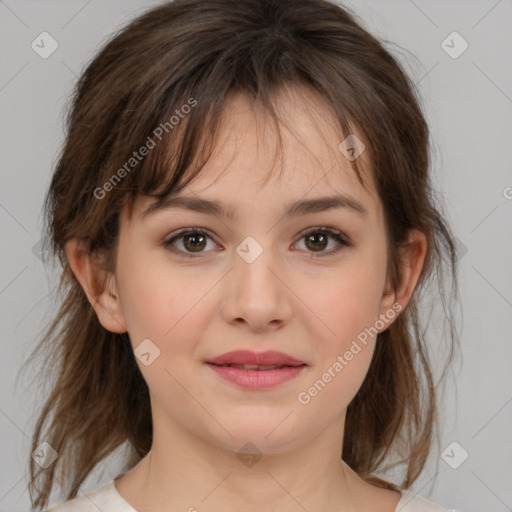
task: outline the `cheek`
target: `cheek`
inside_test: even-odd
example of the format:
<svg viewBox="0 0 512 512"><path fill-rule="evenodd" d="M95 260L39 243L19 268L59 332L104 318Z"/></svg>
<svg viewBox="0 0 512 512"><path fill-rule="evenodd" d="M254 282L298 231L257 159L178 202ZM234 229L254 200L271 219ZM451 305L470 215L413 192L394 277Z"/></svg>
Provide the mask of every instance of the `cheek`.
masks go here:
<svg viewBox="0 0 512 512"><path fill-rule="evenodd" d="M325 345L328 351L342 349L367 328L373 325L379 317L381 303L383 275L373 269L370 273L366 267L359 268L355 267L340 269L339 273L334 273L307 293L307 303L315 315L322 320L322 338L326 341Z"/></svg>
<svg viewBox="0 0 512 512"><path fill-rule="evenodd" d="M160 338L174 326L193 305L194 295L192 289L193 283L184 284L182 274L178 269L174 269L160 257L156 257L159 253L151 251L137 251L132 249L133 253L126 252L118 260L118 270L123 311L129 331L147 337L151 334Z"/></svg>
<svg viewBox="0 0 512 512"><path fill-rule="evenodd" d="M208 293L218 279L213 277L200 279L190 271L172 267L168 263L155 260L149 262L149 258L145 258L145 263L139 264L136 255L130 261L126 260L123 267L119 266L120 281L122 285L120 292L122 299L122 306L128 331L134 349L145 339L150 340L160 349L159 364L167 367L182 368L181 361L189 363L196 345L209 320L208 314L205 310Z"/></svg>
<svg viewBox="0 0 512 512"><path fill-rule="evenodd" d="M385 260L363 256L351 264L339 269L308 292L308 305L314 313L314 324L309 327L312 336L316 332L315 338L316 364L317 370L307 384L308 388L302 390L305 394L299 402L303 404L309 400L333 417L347 407L361 386L365 378L373 356L377 332L375 324L379 317L385 268Z"/></svg>
<svg viewBox="0 0 512 512"><path fill-rule="evenodd" d="M135 351L137 364L152 394L160 402L171 396L176 402L176 407L185 407L190 398L179 383L186 381L197 342L206 315L201 314L203 303L201 299L208 290L207 282L194 279L184 279L183 274L167 265L151 264L137 265L135 258L130 265L126 265L119 271L123 312L132 346ZM149 364L146 365L140 354L149 353Z"/></svg>
<svg viewBox="0 0 512 512"><path fill-rule="evenodd" d="M316 358L314 371L297 397L299 403L305 406L311 405L317 411L319 421L331 421L346 409L360 388L367 374L375 350L376 334L372 329L378 317L379 297L378 288L375 284L375 279L352 273L335 280L330 280L328 286L329 293L310 296L325 325L322 329L323 335L315 337Z"/></svg>

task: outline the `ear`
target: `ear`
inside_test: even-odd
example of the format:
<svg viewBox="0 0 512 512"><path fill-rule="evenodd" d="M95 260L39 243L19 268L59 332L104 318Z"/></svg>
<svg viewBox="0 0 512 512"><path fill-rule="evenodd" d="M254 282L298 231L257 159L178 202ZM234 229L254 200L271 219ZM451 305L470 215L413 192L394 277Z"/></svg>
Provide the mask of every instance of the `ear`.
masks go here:
<svg viewBox="0 0 512 512"><path fill-rule="evenodd" d="M68 261L73 272L86 294L88 299L95 311L102 326L109 331L116 333L122 333L127 332L126 324L115 284L115 276L111 273L105 271L100 264L99 257L93 257L88 254L86 243L82 240L76 238L67 242L65 246L65 250Z"/></svg>
<svg viewBox="0 0 512 512"><path fill-rule="evenodd" d="M400 258L399 271L399 283L395 294L388 282L388 284L383 294L381 304L381 318L395 305L393 309L395 312L404 310L408 303L415 289L424 265L428 246L425 234L418 230L410 230L406 241L399 249ZM386 325L387 329L392 322ZM395 313L392 317L395 318Z"/></svg>

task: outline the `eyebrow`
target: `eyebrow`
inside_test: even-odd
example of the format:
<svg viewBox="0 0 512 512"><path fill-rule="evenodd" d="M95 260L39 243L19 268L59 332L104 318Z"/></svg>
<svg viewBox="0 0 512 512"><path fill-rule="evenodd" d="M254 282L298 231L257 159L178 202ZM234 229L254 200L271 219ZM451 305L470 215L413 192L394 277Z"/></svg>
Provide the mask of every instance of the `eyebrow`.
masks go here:
<svg viewBox="0 0 512 512"><path fill-rule="evenodd" d="M191 196L171 195L157 200L142 212L142 219L153 215L160 211L172 208L180 208L205 214L209 214L232 220L237 220L236 210L232 207L229 207L216 200L212 200ZM335 195L329 196L300 200L289 205L283 215L293 216L297 216L326 211L331 209L340 208L345 208L364 217L368 217L368 211L366 207L354 199L345 195Z"/></svg>

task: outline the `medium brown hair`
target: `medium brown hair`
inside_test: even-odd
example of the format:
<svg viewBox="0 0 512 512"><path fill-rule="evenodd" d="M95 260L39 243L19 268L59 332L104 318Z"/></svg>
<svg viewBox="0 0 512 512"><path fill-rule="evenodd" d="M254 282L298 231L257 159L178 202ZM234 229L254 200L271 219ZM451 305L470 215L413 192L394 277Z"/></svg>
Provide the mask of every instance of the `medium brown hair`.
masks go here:
<svg viewBox="0 0 512 512"><path fill-rule="evenodd" d="M146 11L113 36L96 55L79 78L66 119L67 133L44 204L47 251L58 257L62 270L58 311L30 359L40 351L45 355L40 376L51 384L51 391L39 414L32 441L33 451L45 440L58 454L57 460L45 470L30 457L30 491L33 507L45 508L55 482L68 487L66 500L76 496L79 487L98 463L127 441L135 453L127 463L131 467L147 454L152 444L152 423L148 388L136 363L128 333L116 334L103 328L67 260L64 249L66 242L78 237L108 270L114 272L119 213L141 193L159 198L184 188L200 171L215 145L219 121L226 100L235 93L247 94L267 109L271 119L276 119L275 102L279 92L288 87L304 87L325 99L337 121L342 135L356 132L363 140L383 209L388 243L388 280L398 289L399 248L412 228L424 232L429 247L417 287L406 308L379 337L367 376L347 410L342 458L361 477L382 487L394 489L398 486L372 475L397 455L388 468L405 463L405 476L399 487L407 488L418 478L426 463L437 426L438 396L419 308L420 292L435 283L449 326L448 353L441 377L451 363L458 340L449 307L458 291L456 262L458 258L454 237L437 201L430 174L431 163L429 130L413 83L399 63L348 9L323 0L176 0ZM155 144L144 158L119 171L150 138ZM357 159L350 162L360 182L365 185ZM446 300L446 272L450 278L451 301ZM168 120L184 111L176 126Z"/></svg>

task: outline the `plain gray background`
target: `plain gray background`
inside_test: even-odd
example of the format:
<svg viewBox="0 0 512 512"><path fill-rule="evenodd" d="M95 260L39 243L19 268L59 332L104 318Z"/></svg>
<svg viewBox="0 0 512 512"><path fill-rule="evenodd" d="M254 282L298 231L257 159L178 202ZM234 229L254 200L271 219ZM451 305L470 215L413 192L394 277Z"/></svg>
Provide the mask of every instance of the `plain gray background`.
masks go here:
<svg viewBox="0 0 512 512"><path fill-rule="evenodd" d="M461 260L462 357L442 402L443 430L441 444L444 455L434 460L413 488L417 492L455 511L512 511L512 379L510 369L512 354L512 168L512 86L511 53L512 0L447 1L405 0L366 0L345 2L355 10L371 33L391 42L388 47L403 63L419 87L435 144L436 184L444 199L449 219L464 253ZM108 36L131 18L159 2L136 0L97 1L0 1L0 36L2 63L0 68L1 156L0 224L2 232L0 291L2 345L0 399L0 511L23 511L31 509L26 484L30 442L36 414L48 389L25 389L26 383L15 384L20 366L31 351L51 314L50 292L57 283L57 271L42 263L38 252L42 226L41 205L63 137L64 109L78 74ZM96 471L81 488L86 491L116 475L120 467L115 457ZM48 32L59 45L55 52L44 60L30 45L43 32Z"/></svg>

